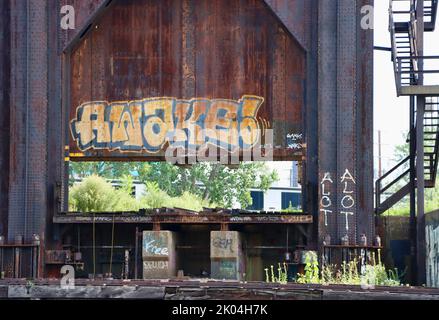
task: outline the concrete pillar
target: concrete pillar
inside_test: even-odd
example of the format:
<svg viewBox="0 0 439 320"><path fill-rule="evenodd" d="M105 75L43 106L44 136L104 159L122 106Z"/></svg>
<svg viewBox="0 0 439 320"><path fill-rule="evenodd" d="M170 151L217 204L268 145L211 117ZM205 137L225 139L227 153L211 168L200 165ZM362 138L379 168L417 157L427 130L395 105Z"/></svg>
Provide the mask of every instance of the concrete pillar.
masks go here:
<svg viewBox="0 0 439 320"><path fill-rule="evenodd" d="M242 250L240 233L235 231L211 231L210 255L211 257L211 277L215 279L237 280L241 280L244 267L244 259Z"/></svg>
<svg viewBox="0 0 439 320"><path fill-rule="evenodd" d="M176 276L176 268L175 233L168 231L143 231L143 238L142 252L143 262L143 279L164 279L171 278Z"/></svg>

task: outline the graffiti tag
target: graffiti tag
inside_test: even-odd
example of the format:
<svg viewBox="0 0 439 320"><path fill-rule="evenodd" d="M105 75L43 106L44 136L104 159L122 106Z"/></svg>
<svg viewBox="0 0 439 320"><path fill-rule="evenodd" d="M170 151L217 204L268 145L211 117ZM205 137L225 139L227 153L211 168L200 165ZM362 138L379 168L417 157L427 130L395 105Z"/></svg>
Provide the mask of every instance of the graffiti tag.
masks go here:
<svg viewBox="0 0 439 320"><path fill-rule="evenodd" d="M246 150L251 148L259 141L260 131L257 119L258 110L265 100L261 97L245 95L239 101L223 99L205 99L179 100L175 98L150 98L136 101L114 102L110 103L102 101L84 103L77 108L75 117L70 124L71 133L81 151L92 149L118 150L126 152L139 152L156 153L164 149L166 145L190 149L198 149L211 144L232 151L238 148Z"/></svg>
<svg viewBox="0 0 439 320"><path fill-rule="evenodd" d="M219 248L223 250L228 250L233 253L233 239L221 238L214 238L212 243L214 247Z"/></svg>
<svg viewBox="0 0 439 320"><path fill-rule="evenodd" d="M150 254L165 256L168 256L168 248L156 244L156 240L151 240L147 241L144 241L144 243L143 247L144 251L149 253Z"/></svg>

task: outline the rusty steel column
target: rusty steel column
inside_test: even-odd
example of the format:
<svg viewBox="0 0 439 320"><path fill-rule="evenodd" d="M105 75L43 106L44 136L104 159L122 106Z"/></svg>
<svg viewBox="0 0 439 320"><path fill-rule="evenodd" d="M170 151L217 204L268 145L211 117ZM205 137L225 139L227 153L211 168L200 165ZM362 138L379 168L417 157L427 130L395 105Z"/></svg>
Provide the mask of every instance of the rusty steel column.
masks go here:
<svg viewBox="0 0 439 320"><path fill-rule="evenodd" d="M0 236L7 237L8 213L9 158L9 135L10 127L9 123L10 109L9 99L10 85L10 67L11 69L10 57L10 1L0 1L0 105L2 117L0 119Z"/></svg>
<svg viewBox="0 0 439 320"><path fill-rule="evenodd" d="M47 43L48 26L47 19L47 1L11 1L11 77L10 156L8 238L13 239L18 235L23 235L25 242L30 242L33 234L43 235L47 204L46 176L47 172L47 111L48 95L47 72L48 68Z"/></svg>
<svg viewBox="0 0 439 320"><path fill-rule="evenodd" d="M357 160L356 164L358 169L356 180L357 184L356 188L357 192L357 241L360 241L362 234L366 235L368 245L373 245L376 234L375 226L374 207L374 150L373 146L374 136L374 91L373 87L374 81L374 29L363 29L359 20L357 23L357 51L358 49L357 62L357 110L356 131L357 141L356 146ZM357 2L357 16L362 17L362 8L374 5L374 0L361 0Z"/></svg>
<svg viewBox="0 0 439 320"><path fill-rule="evenodd" d="M411 266L411 283L416 285L417 279L417 234L416 227L417 229L416 218L416 135L415 114L416 99L412 95L410 98L410 147L409 145L410 151L410 244Z"/></svg>
<svg viewBox="0 0 439 320"><path fill-rule="evenodd" d="M60 187L63 181L64 157L64 132L63 130L66 125L62 108L62 75L61 70L62 66L60 42L60 33L65 30L61 30L59 22L60 16L60 5L59 1L47 1L48 26L47 51L48 63L47 80L48 86L47 91L48 99L47 112L49 121L47 122L47 210L45 228L46 235L44 239L43 247L52 247L53 243L58 240L59 234L59 226L52 223L53 215L61 209L62 196Z"/></svg>
<svg viewBox="0 0 439 320"><path fill-rule="evenodd" d="M416 166L417 176L416 180L417 184L417 276L418 274L417 285L421 285L425 284L426 274L426 254L425 221L425 187L424 164L424 129L423 122L425 107L425 97L418 96L417 101L417 119L416 123L417 139L417 153Z"/></svg>
<svg viewBox="0 0 439 320"><path fill-rule="evenodd" d="M417 201L417 285L422 285L426 283L426 249L425 226L425 177L424 173L425 169L424 158L424 123L425 101L425 96L417 96L416 133L416 151L417 155L416 162ZM417 0L417 34L418 56L424 56L424 0ZM423 71L424 62L421 58L418 62L418 69ZM422 72L419 76L418 82L419 86L424 84L423 76Z"/></svg>
<svg viewBox="0 0 439 320"><path fill-rule="evenodd" d="M337 238L337 192L336 188L337 184L337 159L335 150L337 147L337 121L336 117L337 109L337 50L336 45L337 23L337 2L325 1L319 1L319 13L318 17L319 25L319 32L318 41L319 45L318 68L319 82L318 101L318 134L319 138L318 147L319 193L319 246L321 246L324 238L329 235L335 242Z"/></svg>
<svg viewBox="0 0 439 320"><path fill-rule="evenodd" d="M9 3L11 4L11 40L10 56L11 62L10 89L10 162L9 185L8 240L13 241L16 235L23 234L26 217L28 213L25 204L25 184L26 176L25 172L26 162L25 156L26 142L25 134L26 130L26 121L27 92L28 80L26 77L27 73L27 57L26 53L27 33L27 1L14 1Z"/></svg>
<svg viewBox="0 0 439 320"><path fill-rule="evenodd" d="M329 236L331 244L340 244L342 238L348 236L349 246L358 244L363 233L367 238L367 243L371 246L375 233L373 207L373 44L373 29L361 29L361 9L366 5L373 5L373 0L340 0L336 1L319 1L319 8L319 131L319 176L320 180L319 193L319 243L322 244L325 237Z"/></svg>
<svg viewBox="0 0 439 320"><path fill-rule="evenodd" d="M359 22L356 9L356 1L348 0L338 0L338 22L337 53L338 57L337 72L337 178L338 182L337 187L337 202L338 206L337 219L338 228L337 235L337 240L347 236L349 237L349 244L356 244L357 236L356 224L357 212L356 206L357 192L355 188L357 173L356 162L357 158L356 145L356 120L357 106L356 95L357 75L360 71L357 68L357 25Z"/></svg>
<svg viewBox="0 0 439 320"><path fill-rule="evenodd" d="M302 185L306 187L306 199L302 195L302 200L304 211L312 215L315 222L312 227L310 234L308 246L313 249L318 249L318 238L319 202L318 204L319 194L318 155L319 142L318 127L319 129L318 114L319 99L318 94L318 26L318 0L311 0L310 13L310 21L308 24L310 27L309 33L310 33L309 39L310 45L307 55L307 81L306 86L307 90L306 97L306 105L304 109L304 118L305 120L304 129L306 141L306 172L304 169L306 176L306 185L302 177Z"/></svg>

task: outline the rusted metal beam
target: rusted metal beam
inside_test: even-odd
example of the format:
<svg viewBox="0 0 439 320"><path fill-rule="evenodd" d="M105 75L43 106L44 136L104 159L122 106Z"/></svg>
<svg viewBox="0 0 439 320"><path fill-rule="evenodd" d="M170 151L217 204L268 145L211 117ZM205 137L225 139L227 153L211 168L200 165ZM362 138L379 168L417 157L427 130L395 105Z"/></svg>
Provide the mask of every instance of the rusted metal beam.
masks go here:
<svg viewBox="0 0 439 320"><path fill-rule="evenodd" d="M98 20L110 6L110 5L116 1L112 0L90 0L86 1L82 0L62 0L62 5L71 5L75 10L76 23L77 25L75 29L66 31L65 32L63 39L64 44L63 48L63 52L66 53L70 52L91 29L94 23L98 21Z"/></svg>
<svg viewBox="0 0 439 320"><path fill-rule="evenodd" d="M221 224L306 224L310 224L314 221L311 215L238 215L216 214L172 214L161 213L157 214L140 215L134 214L118 214L114 215L114 223L135 224ZM93 223L93 215L89 214L67 215L55 215L52 221L56 224L88 224ZM97 224L105 224L113 222L113 214L94 214L94 222Z"/></svg>

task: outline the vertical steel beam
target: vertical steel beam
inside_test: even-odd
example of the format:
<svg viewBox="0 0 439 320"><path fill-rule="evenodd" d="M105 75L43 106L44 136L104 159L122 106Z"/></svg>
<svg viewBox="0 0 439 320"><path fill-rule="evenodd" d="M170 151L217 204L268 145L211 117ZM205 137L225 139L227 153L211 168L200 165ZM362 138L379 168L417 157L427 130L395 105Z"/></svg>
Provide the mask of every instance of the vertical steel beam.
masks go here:
<svg viewBox="0 0 439 320"><path fill-rule="evenodd" d="M357 186L357 218L356 222L357 228L357 242L363 233L367 238L368 245L372 245L375 234L375 220L373 215L374 209L373 203L374 199L374 180L373 155L374 149L372 145L374 138L373 78L374 62L373 55L374 33L373 29L363 29L360 19L357 22L357 77L356 110L357 108L356 131L356 165L358 169L356 178ZM357 3L357 16L362 18L362 8L374 5L374 0L359 0Z"/></svg>
<svg viewBox="0 0 439 320"><path fill-rule="evenodd" d="M38 234L44 240L44 230L47 205L47 187L46 183L47 165L47 109L48 93L47 72L48 68L47 43L48 28L47 17L47 1L26 1L11 1L11 78L10 153L9 196L8 239L12 239L21 234L26 242L30 242L33 234Z"/></svg>
<svg viewBox="0 0 439 320"><path fill-rule="evenodd" d="M10 67L11 69L10 57L10 1L0 1L0 108L1 112L0 125L0 236L7 236L8 212L8 200L9 164L9 133L10 127L9 123L10 105L9 97L10 87Z"/></svg>
<svg viewBox="0 0 439 320"><path fill-rule="evenodd" d="M8 205L9 209L8 214L8 237L9 241L13 241L16 236L24 233L25 217L28 214L24 199L26 174L25 169L26 158L25 160L26 139L25 135L26 129L26 120L27 93L28 79L26 78L28 61L26 53L27 33L27 1L10 1L11 14L10 41L11 45L10 52L11 67L10 82L10 151L9 194Z"/></svg>
<svg viewBox="0 0 439 320"><path fill-rule="evenodd" d="M409 127L410 133L410 238L411 242L410 246L411 262L411 283L416 285L417 279L417 244L416 237L417 239L416 225L416 141L415 108L415 97L411 95L410 100L410 123Z"/></svg>
<svg viewBox="0 0 439 320"><path fill-rule="evenodd" d="M62 81L59 37L60 33L59 19L60 5L59 1L49 1L47 9L48 15L48 31L47 46L48 68L47 74L48 90L47 112L49 121L47 121L47 150L48 154L47 161L47 197L46 232L45 240L43 244L44 248L50 247L57 235L59 226L52 224L52 216L60 209L61 194L57 191L57 183L63 181L64 149L63 136L63 118L61 93Z"/></svg>
<svg viewBox="0 0 439 320"><path fill-rule="evenodd" d="M319 199L320 203L319 238L321 244L326 235L330 235L332 244L340 244L342 237L348 235L350 246L358 243L362 234L366 235L369 246L372 242L375 231L373 209L373 131L373 29L362 29L360 22L362 8L366 5L373 5L373 0L339 0L337 1L319 1L319 81L319 106L318 123L319 147L318 151L320 186Z"/></svg>
<svg viewBox="0 0 439 320"><path fill-rule="evenodd" d="M305 122L304 129L306 141L306 166L304 172L306 176L306 184L306 199L302 197L302 202L305 210L313 215L314 221L318 221L319 215L318 195L319 191L318 187L319 183L318 168L318 143L319 137L316 133L318 130L318 69L318 23L314 22L318 20L318 0L311 0L312 3L309 8L310 14L306 16L312 21L306 21L307 25L310 26L309 33L309 41L310 45L307 54L307 69L306 92L306 105L303 109ZM317 249L318 245L318 223L314 223L312 232L308 233L312 236L308 238L308 245Z"/></svg>
<svg viewBox="0 0 439 320"><path fill-rule="evenodd" d="M337 70L338 66L337 51L337 13L338 1L318 1L318 42L319 48L318 65L319 85L318 96L318 134L319 138L318 145L319 195L319 245L321 246L325 237L329 235L333 241L337 241L337 158L336 149L338 148L337 131Z"/></svg>
<svg viewBox="0 0 439 320"><path fill-rule="evenodd" d="M426 256L425 227L425 196L424 151L424 126L425 100L425 96L417 96L416 142L417 156L416 162L417 180L417 275L418 285L425 284L426 278ZM417 0L417 38L418 52L419 56L424 56L424 0ZM423 70L424 63L421 58L418 62L418 66L419 70ZM419 76L418 82L419 86L424 84L422 72Z"/></svg>
<svg viewBox="0 0 439 320"><path fill-rule="evenodd" d="M417 139L416 143L417 153L416 165L417 177L417 265L418 285L425 284L426 268L426 262L425 249L426 245L425 238L425 208L424 204L425 198L424 153L424 130L423 121L425 109L425 97L421 96L417 96L417 114L416 129Z"/></svg>
<svg viewBox="0 0 439 320"><path fill-rule="evenodd" d="M356 135L357 101L356 102L357 89L357 53L357 23L359 23L357 12L357 0L338 0L338 25L337 52L338 58L337 73L337 177L338 181L337 190L337 201L338 207L337 218L338 230L337 234L338 240L348 235L350 244L356 244L357 240L356 220L357 218L357 189L353 190L354 186L352 180L346 180L342 181L342 177L349 171L350 175L356 179L357 175L356 160L357 162L356 146L357 142Z"/></svg>

